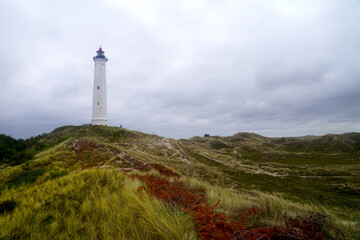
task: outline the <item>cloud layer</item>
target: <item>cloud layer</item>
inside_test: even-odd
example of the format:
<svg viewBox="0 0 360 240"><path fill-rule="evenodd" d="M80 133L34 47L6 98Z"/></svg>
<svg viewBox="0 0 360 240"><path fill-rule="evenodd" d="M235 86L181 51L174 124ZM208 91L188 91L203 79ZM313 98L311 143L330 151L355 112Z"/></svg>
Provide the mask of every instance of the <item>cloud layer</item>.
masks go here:
<svg viewBox="0 0 360 240"><path fill-rule="evenodd" d="M56 127L68 124L90 124L92 105L93 64L92 57L100 43L109 59L107 66L108 104L109 125L120 126L169 137L185 138L206 133L213 135L231 135L239 131L250 131L269 136L282 136L349 132L360 130L360 2L355 0L321 0L317 1L303 0L286 1L278 0L240 0L210 1L194 0L176 1L144 0L68 1L15 0L0 2L0 24L2 31L0 42L1 56L0 87L0 132L23 138L49 131Z"/></svg>

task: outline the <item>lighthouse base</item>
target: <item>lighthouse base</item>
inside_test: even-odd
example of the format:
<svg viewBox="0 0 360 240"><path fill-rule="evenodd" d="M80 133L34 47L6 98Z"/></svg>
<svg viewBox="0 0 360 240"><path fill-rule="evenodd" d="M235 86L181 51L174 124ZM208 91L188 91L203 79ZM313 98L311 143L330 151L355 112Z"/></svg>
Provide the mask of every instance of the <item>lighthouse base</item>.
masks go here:
<svg viewBox="0 0 360 240"><path fill-rule="evenodd" d="M92 119L92 125L100 125L107 126L108 120L103 118L95 118L97 119Z"/></svg>

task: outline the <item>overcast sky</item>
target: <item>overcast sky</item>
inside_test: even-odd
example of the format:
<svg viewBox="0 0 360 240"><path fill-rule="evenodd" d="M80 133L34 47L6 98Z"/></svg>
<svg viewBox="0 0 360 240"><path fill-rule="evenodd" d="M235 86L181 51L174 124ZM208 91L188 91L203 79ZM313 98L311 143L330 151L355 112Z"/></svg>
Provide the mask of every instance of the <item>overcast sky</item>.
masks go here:
<svg viewBox="0 0 360 240"><path fill-rule="evenodd" d="M70 0L0 0L0 84L0 132L18 138L25 138L47 132L64 125L78 125L90 123L92 114L92 97L94 62L92 58L100 44L109 60L107 64L108 124L116 127L122 124L126 128L173 138L186 138L207 133L211 135L229 136L241 131L254 132L267 136L293 136L360 131L360 0L354 0L186 0L103 0Z"/></svg>

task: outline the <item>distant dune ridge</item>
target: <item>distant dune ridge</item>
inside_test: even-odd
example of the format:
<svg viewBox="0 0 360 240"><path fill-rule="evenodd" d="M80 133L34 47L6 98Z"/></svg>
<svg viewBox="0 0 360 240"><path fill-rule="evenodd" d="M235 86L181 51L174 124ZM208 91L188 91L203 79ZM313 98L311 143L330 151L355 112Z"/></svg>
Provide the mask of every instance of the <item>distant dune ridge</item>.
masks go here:
<svg viewBox="0 0 360 240"><path fill-rule="evenodd" d="M63 126L50 133L24 140L17 140L0 134L0 239L25 238L35 239L52 238L168 239L222 239L241 238L286 239L360 239L360 133L329 134L322 136L284 137L271 138L252 133L241 132L229 137L211 136L175 140L116 127L88 126ZM157 181L169 189L159 194L160 188L150 186Z"/></svg>

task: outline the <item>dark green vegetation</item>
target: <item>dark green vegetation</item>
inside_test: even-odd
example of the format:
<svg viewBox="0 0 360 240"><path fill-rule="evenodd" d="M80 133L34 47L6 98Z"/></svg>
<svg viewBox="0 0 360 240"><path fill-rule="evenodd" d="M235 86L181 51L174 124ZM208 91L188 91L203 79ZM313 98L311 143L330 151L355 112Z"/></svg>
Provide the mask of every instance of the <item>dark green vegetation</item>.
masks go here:
<svg viewBox="0 0 360 240"><path fill-rule="evenodd" d="M42 139L48 135L43 134L36 137L32 137L26 140L20 139L18 140L0 133L0 165L5 163L11 165L17 165L25 162L31 159L38 153L62 141L64 139L58 139L55 141L49 141L43 142Z"/></svg>
<svg viewBox="0 0 360 240"><path fill-rule="evenodd" d="M153 169L151 164L161 164L175 171L192 184L197 181L209 189L209 199L215 203L219 198L223 199L218 209L222 211L237 211L235 205L241 205L237 199L241 199L247 207L255 206L265 209L269 216L268 221L274 221L284 215L293 215L303 211L325 211L335 219L335 225L348 231L348 238L356 238L360 215L360 133L348 133L340 135L310 136L291 138L269 138L251 133L238 133L230 137L222 137L214 136L175 140L114 127L90 126L66 126L55 129L53 132L25 140L16 140L4 135L0 139L0 204L4 204L4 209L22 207L20 192L31 187L29 194L34 197L38 188L45 188L44 184L57 183L62 190L61 182L65 177L70 184L72 178L89 169L112 168L127 174L137 172L147 172ZM46 213L42 213L45 221L53 222L54 216L46 220ZM10 211L4 210L4 216L11 217ZM55 191L54 195L44 196L44 199L55 198ZM83 236L91 236L91 229L89 231ZM46 211L52 212L46 205ZM80 175L85 178L81 181L86 181L85 175ZM33 236L42 237L42 234ZM79 196L84 197L79 191Z"/></svg>
<svg viewBox="0 0 360 240"><path fill-rule="evenodd" d="M16 153L21 151L26 148L23 140L17 140L9 136L3 135L5 134L0 134L0 159L3 159L1 160L12 158Z"/></svg>

